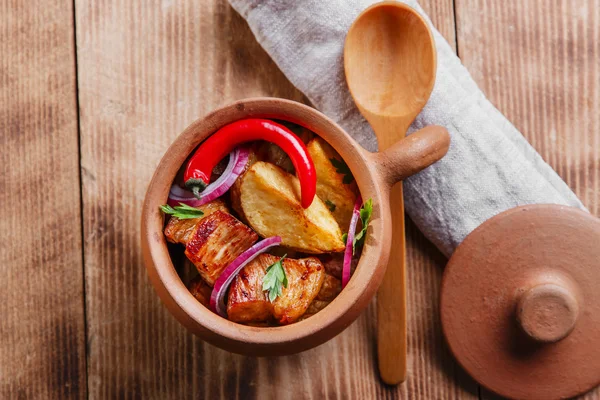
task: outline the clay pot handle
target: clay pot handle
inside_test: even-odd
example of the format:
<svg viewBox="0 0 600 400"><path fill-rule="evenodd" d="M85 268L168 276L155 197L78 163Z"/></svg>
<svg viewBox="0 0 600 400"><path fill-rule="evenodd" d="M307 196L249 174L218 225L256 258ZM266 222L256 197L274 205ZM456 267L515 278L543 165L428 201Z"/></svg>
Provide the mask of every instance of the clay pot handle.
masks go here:
<svg viewBox="0 0 600 400"><path fill-rule="evenodd" d="M450 136L447 130L440 126L432 125L424 128L408 136L386 150L375 155L377 165L384 181L390 186L408 177L417 173L441 159L447 153L450 143Z"/></svg>

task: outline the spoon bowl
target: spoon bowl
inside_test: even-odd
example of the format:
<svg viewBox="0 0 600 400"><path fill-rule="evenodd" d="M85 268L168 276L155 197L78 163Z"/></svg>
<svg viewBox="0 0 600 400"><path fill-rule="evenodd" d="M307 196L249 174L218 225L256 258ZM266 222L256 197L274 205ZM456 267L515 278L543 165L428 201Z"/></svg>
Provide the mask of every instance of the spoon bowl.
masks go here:
<svg viewBox="0 0 600 400"><path fill-rule="evenodd" d="M434 86L436 71L436 54L434 40L426 22L414 9L401 3L388 1L373 5L358 16L347 34L344 51L344 66L349 89L360 111L373 128L378 140L380 151L390 147L405 135L410 125L426 103ZM401 184L397 184L391 191L390 202L392 206L392 252L386 273L378 294L377 306L378 314L378 358L380 375L383 381L389 384L398 384L406 379L406 348L407 344L406 309L406 278L405 255L404 210Z"/></svg>
<svg viewBox="0 0 600 400"><path fill-rule="evenodd" d="M407 130L409 126L428 100L435 81L436 65L436 54L432 34L422 17L411 8L403 4L395 2L384 2L371 7L358 17L348 33L346 40L344 56L345 62L345 71L350 91L358 107L365 117L374 126L381 117L402 119L406 121L403 131L399 128L394 133L394 141Z"/></svg>

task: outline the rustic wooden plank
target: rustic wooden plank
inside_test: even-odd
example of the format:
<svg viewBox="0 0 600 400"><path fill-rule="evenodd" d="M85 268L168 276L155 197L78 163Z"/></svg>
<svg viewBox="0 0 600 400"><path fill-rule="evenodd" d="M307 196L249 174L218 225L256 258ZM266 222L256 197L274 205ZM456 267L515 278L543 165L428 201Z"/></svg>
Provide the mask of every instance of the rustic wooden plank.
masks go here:
<svg viewBox="0 0 600 400"><path fill-rule="evenodd" d="M491 100L521 131L530 142L571 187L594 215L600 216L600 104L600 0L559 1L548 3L532 0L512 0L501 2L490 0L456 0L459 51L463 62ZM599 388L585 398L600 398Z"/></svg>
<svg viewBox="0 0 600 400"><path fill-rule="evenodd" d="M422 0L418 2L430 18L434 26L444 37L456 52L456 30L454 8L454 0L443 0L439 1L433 0Z"/></svg>
<svg viewBox="0 0 600 400"><path fill-rule="evenodd" d="M2 147L0 169L0 230L3 234L0 250L0 271L2 275L2 288L0 294L0 398L82 398L86 392L85 340L81 235L76 86L72 2L65 0L51 2L37 1L1 0L0 5L0 143Z"/></svg>
<svg viewBox="0 0 600 400"><path fill-rule="evenodd" d="M161 305L146 277L139 250L139 212L145 189L155 166L169 144L187 124L217 106L239 98L261 95L284 97L302 101L303 97L285 78L255 41L245 22L223 0L146 2L110 0L99 3L77 0L76 8L81 130L87 316L89 389L91 397L115 397L131 393L148 398L259 398L269 399L316 398L466 398L477 389L471 380L458 384L461 376L443 344L438 317L438 292L444 259L410 224L408 251L411 283L409 329L409 381L398 388L387 388L378 381L375 359L375 314L373 306L340 336L316 349L292 357L259 359L234 355L203 343L183 329ZM452 1L437 2L430 0L424 6L435 5L432 18L444 22L445 34L453 41L454 34Z"/></svg>
<svg viewBox="0 0 600 400"><path fill-rule="evenodd" d="M466 399L478 397L479 387L456 363L450 354L442 335L439 319L439 290L446 259L423 235L407 215L406 222L407 258L408 312L408 368L409 373L407 381L397 389L390 392L393 398L428 399ZM456 35L453 1L442 1L428 0L419 2L434 24L456 52ZM378 393L380 397L387 397L382 393Z"/></svg>
<svg viewBox="0 0 600 400"><path fill-rule="evenodd" d="M405 384L400 387L401 398L430 399L465 399L478 397L479 387L457 364L450 354L442 334L439 318L439 291L444 267L447 261L443 255L429 242L407 216L406 220L408 303L408 348L409 371L409 378ZM453 1L442 1L428 0L419 2L434 25L450 44L453 49L457 50L455 22Z"/></svg>

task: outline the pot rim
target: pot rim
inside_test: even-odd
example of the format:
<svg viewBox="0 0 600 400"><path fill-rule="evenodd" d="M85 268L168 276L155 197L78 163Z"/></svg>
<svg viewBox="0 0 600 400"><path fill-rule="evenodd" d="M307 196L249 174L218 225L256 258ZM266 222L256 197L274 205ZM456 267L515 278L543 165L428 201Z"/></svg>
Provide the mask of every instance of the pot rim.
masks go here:
<svg viewBox="0 0 600 400"><path fill-rule="evenodd" d="M154 287L167 307L185 326L204 339L227 350L247 354L291 354L316 346L332 338L352 323L368 305L375 294L383 278L390 251L391 241L378 239L391 236L391 220L387 187L371 159L372 155L355 142L342 128L317 110L298 102L277 98L262 97L240 100L219 108L189 125L175 140L166 152L157 167L147 190L142 212L142 245L145 264ZM265 328L248 326L230 321L215 314L196 300L181 280L172 262L163 233L164 219L157 206L166 203L170 187L181 165L198 144L223 125L241 119L250 117L276 118L300 124L318 134L340 153L354 175L363 199L373 198L374 210L363 252L350 282L329 305L309 318L289 325Z"/></svg>

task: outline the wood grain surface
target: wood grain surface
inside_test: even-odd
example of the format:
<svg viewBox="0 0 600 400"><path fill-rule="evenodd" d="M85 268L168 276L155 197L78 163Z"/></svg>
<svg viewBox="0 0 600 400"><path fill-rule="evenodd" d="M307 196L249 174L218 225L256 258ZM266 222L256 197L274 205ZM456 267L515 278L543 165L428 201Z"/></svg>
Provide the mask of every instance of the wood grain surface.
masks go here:
<svg viewBox="0 0 600 400"><path fill-rule="evenodd" d="M534 1L456 0L459 53L463 62L488 97L515 125L544 158L572 188L592 214L600 217L600 0L575 1L563 0L552 2ZM600 399L600 387L581 398ZM484 391L481 398L495 398Z"/></svg>
<svg viewBox="0 0 600 400"><path fill-rule="evenodd" d="M43 399L84 397L86 388L85 339L81 245L81 229L74 38L72 5L70 1L39 1L1 0L0 5L0 155L0 229L2 236L0 247L0 271L2 275L0 294L0 399L37 398Z"/></svg>
<svg viewBox="0 0 600 400"><path fill-rule="evenodd" d="M384 386L378 379L375 358L375 305L341 335L320 347L292 357L255 359L231 354L201 342L179 325L160 303L147 278L141 260L139 245L140 206L152 172L168 145L191 121L220 105L248 96L267 95L306 101L257 44L244 20L222 0L76 0L71 2L0 0L0 140L3 144L0 183L0 227L5 234L0 254L4 283L0 295L0 398L118 398L295 399L372 398L443 399L492 398L457 366L443 342L438 315L439 288L445 259L407 220L408 310L408 381L397 388ZM435 24L454 47L491 100L518 127L596 215L600 215L600 0L558 0L551 5L540 0L430 0L421 2ZM79 96L80 171L78 167L77 91ZM584 398L600 400L598 388ZM77 88L75 84L75 54L77 59Z"/></svg>
<svg viewBox="0 0 600 400"><path fill-rule="evenodd" d="M287 81L257 44L245 23L225 2L164 2L158 7L143 7L141 2L104 2L100 7L81 0L76 5L78 54L83 184L87 302L89 392L92 397L113 397L133 391L145 397L258 398L354 398L395 397L402 395L417 398L444 398L466 393L455 377L454 365L442 344L437 314L437 291L429 287L439 284L443 260L412 227L409 252L416 261L417 277L412 280L410 298L413 311L410 317L410 381L398 388L387 388L378 381L375 361L374 308L335 340L301 355L276 359L256 359L229 354L203 343L185 331L162 307L150 286L140 260L138 241L139 205L154 167L169 143L192 120L217 106L236 99L256 95L280 96L300 100L304 98Z"/></svg>

